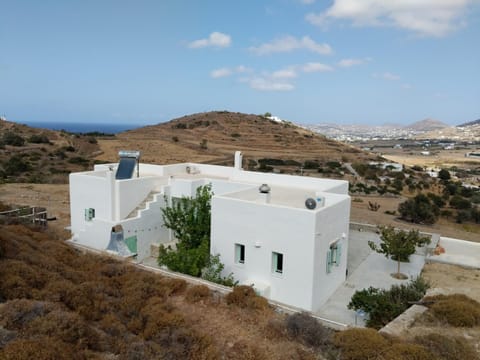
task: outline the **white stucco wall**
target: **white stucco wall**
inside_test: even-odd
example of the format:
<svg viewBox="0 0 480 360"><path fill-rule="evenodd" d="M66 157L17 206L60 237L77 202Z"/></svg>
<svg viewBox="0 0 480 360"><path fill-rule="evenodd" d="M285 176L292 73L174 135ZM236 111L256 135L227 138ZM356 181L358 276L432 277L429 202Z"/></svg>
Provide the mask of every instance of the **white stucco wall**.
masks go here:
<svg viewBox="0 0 480 360"><path fill-rule="evenodd" d="M111 190L111 183L112 179L108 177L109 172L101 172L94 176L89 173L78 173L70 174L69 178L70 186L70 198L71 224L72 232L75 233L85 228L84 210L88 208L95 208L95 218L109 220L113 218L113 198Z"/></svg>
<svg viewBox="0 0 480 360"><path fill-rule="evenodd" d="M329 200L332 204L316 213L315 232L315 241L313 251L315 259L313 271L314 275L313 286L313 310L315 311L319 309L345 280L346 276L348 246L350 203L350 197L346 196L336 196L336 198ZM337 240L341 247L341 257L339 266L333 265L329 274L326 270L327 262L327 253L330 244Z"/></svg>
<svg viewBox="0 0 480 360"><path fill-rule="evenodd" d="M242 283L261 285L268 284L270 288L269 298L306 309L312 309L313 255L314 227L315 213L300 209L292 209L216 196L212 200L212 221L211 254L221 254L221 260L225 265L224 276L233 271L235 279ZM272 272L272 252L282 253L284 257L284 269L282 275ZM245 245L245 264L240 264L235 263L235 243Z"/></svg>
<svg viewBox="0 0 480 360"><path fill-rule="evenodd" d="M143 202L150 192L154 191L158 192L161 191L161 186L167 183L157 177L149 176L147 177L135 178L115 181L116 190L115 191L116 196L115 203L115 216L114 220L118 221L126 218L139 204Z"/></svg>

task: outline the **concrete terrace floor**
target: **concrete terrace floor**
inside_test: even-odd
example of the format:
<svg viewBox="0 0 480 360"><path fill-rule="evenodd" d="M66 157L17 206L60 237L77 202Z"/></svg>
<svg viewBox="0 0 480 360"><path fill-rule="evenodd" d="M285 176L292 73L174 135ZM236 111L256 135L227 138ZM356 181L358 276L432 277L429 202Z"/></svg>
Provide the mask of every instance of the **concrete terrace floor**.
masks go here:
<svg viewBox="0 0 480 360"><path fill-rule="evenodd" d="M350 326L364 326L364 318L356 315L355 311L347 309L347 305L355 291L364 289L372 286L378 288L388 289L395 284L407 284L410 280L399 280L390 276L391 273L396 272L397 266L396 262L387 258L381 254L372 251L368 245L368 241L373 241L379 243L380 239L378 234L371 232L354 230L350 230L348 256L348 276L346 280L320 309L313 313L319 317ZM425 257L421 255L411 255L409 263L401 263L401 272L409 276L410 279L417 277L421 272L425 263Z"/></svg>

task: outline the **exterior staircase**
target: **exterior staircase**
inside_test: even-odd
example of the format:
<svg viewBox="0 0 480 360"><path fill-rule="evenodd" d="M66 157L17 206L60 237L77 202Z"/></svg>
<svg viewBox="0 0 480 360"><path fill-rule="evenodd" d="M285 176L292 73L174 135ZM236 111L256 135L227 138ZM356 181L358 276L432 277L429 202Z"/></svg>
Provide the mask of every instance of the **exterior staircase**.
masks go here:
<svg viewBox="0 0 480 360"><path fill-rule="evenodd" d="M151 191L144 200L133 210L131 212L126 218L127 219L133 218L137 216L139 211L143 210L147 207L147 203L148 203L154 200L154 196L157 192Z"/></svg>

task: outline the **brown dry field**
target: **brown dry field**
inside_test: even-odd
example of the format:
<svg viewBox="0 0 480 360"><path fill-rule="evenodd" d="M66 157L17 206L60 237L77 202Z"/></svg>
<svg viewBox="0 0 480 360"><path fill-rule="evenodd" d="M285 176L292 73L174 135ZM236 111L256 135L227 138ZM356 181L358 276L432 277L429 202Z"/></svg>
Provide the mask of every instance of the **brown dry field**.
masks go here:
<svg viewBox="0 0 480 360"><path fill-rule="evenodd" d="M385 153L382 153L382 156L387 159L407 166L412 166L416 165L431 168L447 168L455 166L462 168L471 168L480 167L480 159L470 158L465 157L465 153L466 153L472 150L448 150L432 151L433 155L424 156L419 154L419 151L414 151L402 149L385 149Z"/></svg>

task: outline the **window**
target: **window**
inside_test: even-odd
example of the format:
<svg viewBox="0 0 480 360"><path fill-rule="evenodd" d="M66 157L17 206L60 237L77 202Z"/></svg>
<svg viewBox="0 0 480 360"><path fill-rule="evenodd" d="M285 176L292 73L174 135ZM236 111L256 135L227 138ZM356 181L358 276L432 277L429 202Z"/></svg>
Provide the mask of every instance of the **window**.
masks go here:
<svg viewBox="0 0 480 360"><path fill-rule="evenodd" d="M283 254L275 252L273 252L272 255L272 270L274 273L281 274L283 273L284 263L284 259Z"/></svg>
<svg viewBox="0 0 480 360"><path fill-rule="evenodd" d="M341 246L342 245L337 242L336 242L331 245L330 246L328 252L327 250L326 268L326 272L329 273L332 271L332 266L334 265L338 267L340 265L341 257Z"/></svg>
<svg viewBox="0 0 480 360"><path fill-rule="evenodd" d="M235 262L237 263L244 264L245 262L245 245L239 244L235 244Z"/></svg>
<svg viewBox="0 0 480 360"><path fill-rule="evenodd" d="M84 212L85 220L87 221L91 221L94 217L95 219L95 209L91 208L86 208Z"/></svg>

